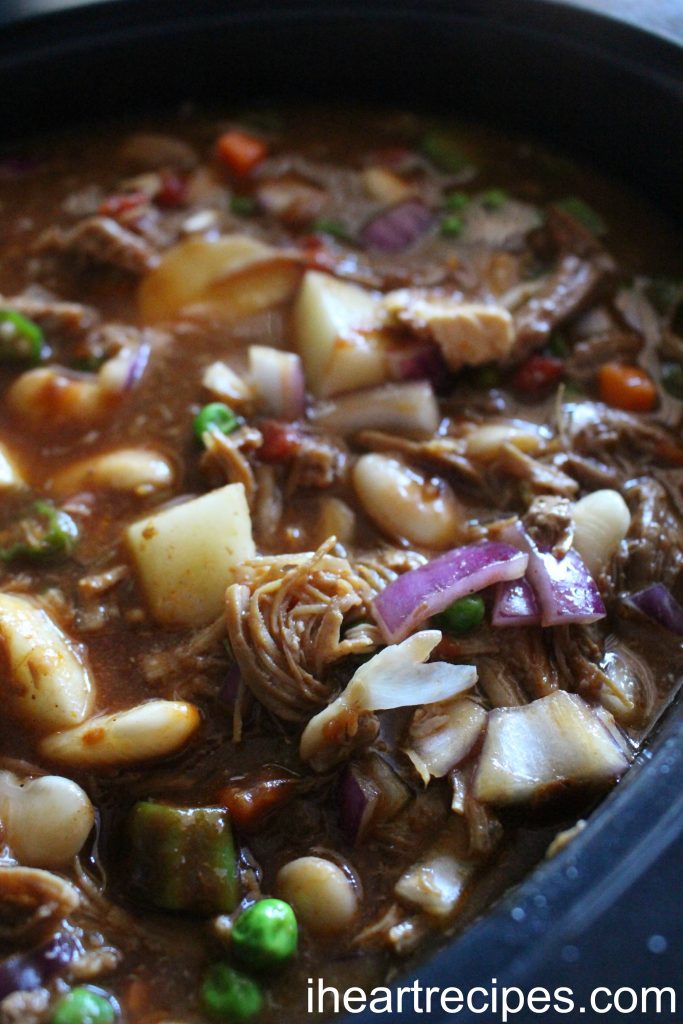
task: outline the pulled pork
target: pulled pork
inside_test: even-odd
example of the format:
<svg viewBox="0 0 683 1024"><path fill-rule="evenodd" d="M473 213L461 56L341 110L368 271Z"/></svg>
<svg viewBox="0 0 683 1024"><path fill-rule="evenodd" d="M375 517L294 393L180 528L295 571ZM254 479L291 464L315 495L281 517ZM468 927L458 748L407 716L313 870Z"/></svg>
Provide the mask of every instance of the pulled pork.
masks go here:
<svg viewBox="0 0 683 1024"><path fill-rule="evenodd" d="M375 645L372 632L355 629L352 635L342 639L342 629L347 615L356 620L366 617L374 591L348 559L333 555L334 537L330 539L313 554L257 558L246 563L239 572L237 582L227 590L227 624L229 640L246 686L261 703L281 719L301 722L330 701L332 684L324 679L329 667L345 656L369 653Z"/></svg>

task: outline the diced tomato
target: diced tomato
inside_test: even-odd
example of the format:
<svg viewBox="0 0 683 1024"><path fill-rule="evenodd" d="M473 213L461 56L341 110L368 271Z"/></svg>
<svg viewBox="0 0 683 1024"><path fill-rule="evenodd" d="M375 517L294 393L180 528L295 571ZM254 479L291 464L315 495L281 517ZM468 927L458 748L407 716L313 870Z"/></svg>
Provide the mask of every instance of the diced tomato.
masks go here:
<svg viewBox="0 0 683 1024"><path fill-rule="evenodd" d="M518 367L511 379L512 386L521 393L531 396L535 396L549 389L560 381L564 374L564 361L556 357L539 354L534 354Z"/></svg>
<svg viewBox="0 0 683 1024"><path fill-rule="evenodd" d="M650 412L657 404L657 389L649 375L641 367L611 362L601 366L598 375L599 392L601 400L612 407L634 412Z"/></svg>
<svg viewBox="0 0 683 1024"><path fill-rule="evenodd" d="M236 177L245 177L267 156L268 150L267 145L261 140L244 132L233 130L227 132L220 136L217 142L216 151L219 158Z"/></svg>
<svg viewBox="0 0 683 1024"><path fill-rule="evenodd" d="M145 193L141 191L133 191L122 193L116 193L109 196L101 203L98 209L99 214L116 219L123 214L129 211L145 204L149 201L149 196Z"/></svg>
<svg viewBox="0 0 683 1024"><path fill-rule="evenodd" d="M274 420L265 420L259 426L264 439L258 453L261 460L268 463L275 463L286 462L296 454L301 442L301 433L296 427L287 422Z"/></svg>
<svg viewBox="0 0 683 1024"><path fill-rule="evenodd" d="M218 797L218 803L227 807L234 822L238 827L246 831L253 831L259 828L270 814L288 802L295 795L297 779L276 768L264 767L261 771L232 783L220 790Z"/></svg>
<svg viewBox="0 0 683 1024"><path fill-rule="evenodd" d="M154 197L156 203L162 207L171 208L182 207L187 203L188 197L187 181L184 177L173 171L165 171L162 175L161 184Z"/></svg>

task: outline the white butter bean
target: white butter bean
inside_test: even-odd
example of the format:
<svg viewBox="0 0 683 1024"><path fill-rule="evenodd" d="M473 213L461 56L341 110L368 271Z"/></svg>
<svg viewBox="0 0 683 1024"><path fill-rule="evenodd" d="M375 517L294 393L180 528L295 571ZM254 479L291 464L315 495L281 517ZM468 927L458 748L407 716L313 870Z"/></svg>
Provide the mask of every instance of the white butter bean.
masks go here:
<svg viewBox="0 0 683 1024"><path fill-rule="evenodd" d="M405 539L412 543L434 549L444 549L456 545L461 535L464 518L462 509L449 485L440 479L430 477L415 469L409 467L394 457L373 453L361 456L353 469L353 483L359 499L365 511L381 530L394 539Z"/></svg>
<svg viewBox="0 0 683 1024"><path fill-rule="evenodd" d="M0 594L0 642L4 649L9 678L5 677L7 707L24 722L40 731L54 731L78 725L88 716L93 698L93 687L86 668L65 636L48 615L25 598L11 594Z"/></svg>
<svg viewBox="0 0 683 1024"><path fill-rule="evenodd" d="M82 847L94 823L94 811L88 796L75 782L60 776L45 776L22 782L12 772L0 771L0 820L3 834L13 853L22 865L41 868L58 868L67 866Z"/></svg>
<svg viewBox="0 0 683 1024"><path fill-rule="evenodd" d="M48 759L76 766L121 765L155 759L172 754L184 746L200 724L200 716L196 707L190 703L162 700L149 701L131 709L93 717L79 727L56 733L45 738L41 744L41 752Z"/></svg>
<svg viewBox="0 0 683 1024"><path fill-rule="evenodd" d="M279 896L291 904L301 924L315 934L332 934L346 930L352 923L358 911L358 899L355 885L350 877L334 863L318 856L305 856L292 861L281 868L276 878L276 890Z"/></svg>
<svg viewBox="0 0 683 1024"><path fill-rule="evenodd" d="M68 465L51 479L51 488L60 493L68 493L82 488L93 487L132 492L144 495L170 487L174 478L173 468L169 461L160 454L151 450L136 448L116 450L91 457Z"/></svg>

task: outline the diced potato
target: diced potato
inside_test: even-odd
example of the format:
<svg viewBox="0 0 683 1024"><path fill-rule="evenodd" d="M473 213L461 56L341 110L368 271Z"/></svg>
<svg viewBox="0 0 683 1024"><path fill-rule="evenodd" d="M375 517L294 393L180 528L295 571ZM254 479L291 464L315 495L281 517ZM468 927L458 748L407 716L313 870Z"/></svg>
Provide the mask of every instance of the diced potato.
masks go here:
<svg viewBox="0 0 683 1024"><path fill-rule="evenodd" d="M217 238L191 237L182 241L166 252L158 266L144 278L139 288L138 301L141 317L147 324L172 319L190 307L199 307L210 314L228 319L252 314L279 304L291 298L301 278L302 268L292 255L245 235L235 234Z"/></svg>
<svg viewBox="0 0 683 1024"><path fill-rule="evenodd" d="M214 398L224 402L239 410L248 408L254 399L254 389L229 366L224 362L216 361L205 368L202 377L202 385Z"/></svg>
<svg viewBox="0 0 683 1024"><path fill-rule="evenodd" d="M208 624L222 613L226 588L232 580L233 570L255 553L249 512L243 485L236 482L202 496L153 514L129 526L125 534L143 590L152 613L157 620L168 625L197 626Z"/></svg>
<svg viewBox="0 0 683 1024"><path fill-rule="evenodd" d="M22 489L27 486L22 474L17 464L16 458L9 450L5 444L0 443L0 491L5 491Z"/></svg>
<svg viewBox="0 0 683 1024"><path fill-rule="evenodd" d="M426 293L416 289L403 289L388 294L383 301L383 307L390 325L405 327L429 338L439 344L447 364L456 371L466 365L474 366L505 358L511 350L514 340L513 320L508 310L501 306L464 302L459 298Z"/></svg>
<svg viewBox="0 0 683 1024"><path fill-rule="evenodd" d="M365 191L371 198L388 205L400 202L410 197L414 191L410 184L393 172L380 166L371 166L362 171L362 181Z"/></svg>
<svg viewBox="0 0 683 1024"><path fill-rule="evenodd" d="M41 744L41 752L47 759L75 766L122 765L160 758L174 753L183 747L200 725L200 715L194 704L159 699L149 701L131 709L93 717L78 727L55 733L45 738Z"/></svg>
<svg viewBox="0 0 683 1024"><path fill-rule="evenodd" d="M338 280L328 275L315 271L309 271L305 275L294 309L294 328L297 347L303 360L308 386L317 397L326 397L346 391L372 386L384 382L388 375L383 338L380 331L376 329L378 317L378 300L376 296L355 284Z"/></svg>
<svg viewBox="0 0 683 1024"><path fill-rule="evenodd" d="M5 698L6 708L28 725L39 731L52 731L79 725L89 713L93 698L93 688L86 669L62 632L45 612L23 597L0 593L0 644L3 653Z"/></svg>

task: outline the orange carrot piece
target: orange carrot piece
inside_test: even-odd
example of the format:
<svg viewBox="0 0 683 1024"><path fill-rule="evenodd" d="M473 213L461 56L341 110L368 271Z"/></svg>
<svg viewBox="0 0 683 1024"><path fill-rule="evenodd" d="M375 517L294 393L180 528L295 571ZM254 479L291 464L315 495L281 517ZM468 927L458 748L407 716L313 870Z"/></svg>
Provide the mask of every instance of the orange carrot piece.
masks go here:
<svg viewBox="0 0 683 1024"><path fill-rule="evenodd" d="M266 144L261 140L244 132L233 130L225 133L218 138L216 149L218 157L236 177L245 177L266 157L268 150Z"/></svg>
<svg viewBox="0 0 683 1024"><path fill-rule="evenodd" d="M601 400L612 407L634 412L648 412L653 410L657 403L657 389L649 375L641 367L611 362L605 364L600 368L598 376L599 390Z"/></svg>

